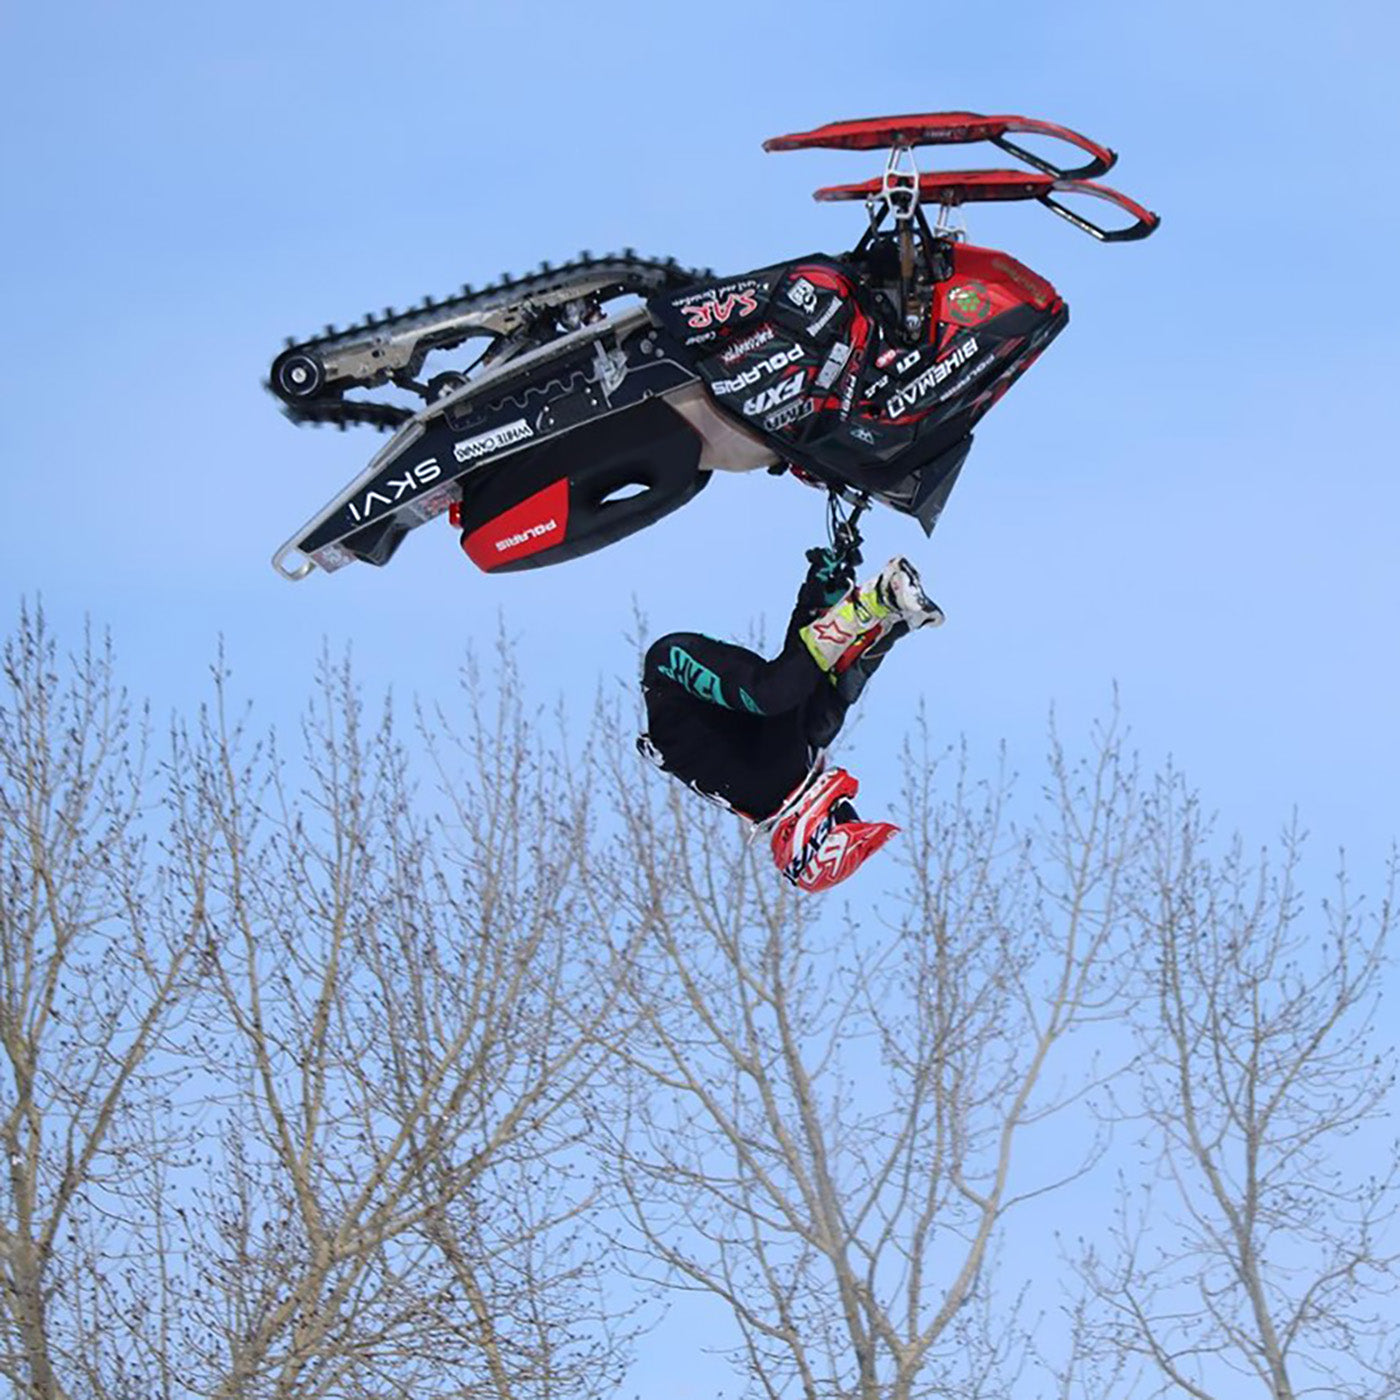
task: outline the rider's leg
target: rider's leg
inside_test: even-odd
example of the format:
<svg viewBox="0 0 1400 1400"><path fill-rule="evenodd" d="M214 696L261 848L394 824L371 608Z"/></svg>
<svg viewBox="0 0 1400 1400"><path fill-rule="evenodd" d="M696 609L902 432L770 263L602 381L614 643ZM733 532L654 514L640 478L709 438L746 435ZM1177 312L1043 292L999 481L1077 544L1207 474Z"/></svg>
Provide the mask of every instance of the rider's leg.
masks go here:
<svg viewBox="0 0 1400 1400"><path fill-rule="evenodd" d="M771 717L761 717L698 700L674 682L664 678L644 687L648 731L638 743L645 756L701 794L718 799L749 819L757 821L775 811L808 770L812 756L805 737L805 706Z"/></svg>
<svg viewBox="0 0 1400 1400"><path fill-rule="evenodd" d="M643 687L673 684L696 699L733 711L765 716L780 714L799 707L825 678L805 646L789 646L770 662L748 649L692 633L675 633L662 637L649 648L644 662Z"/></svg>
<svg viewBox="0 0 1400 1400"><path fill-rule="evenodd" d="M825 750L833 744L843 726L848 710L860 697L867 683L897 641L909 634L909 626L901 620L884 632L849 665L845 671L831 677L832 684L818 689L804 711L806 731L809 743L814 750Z"/></svg>

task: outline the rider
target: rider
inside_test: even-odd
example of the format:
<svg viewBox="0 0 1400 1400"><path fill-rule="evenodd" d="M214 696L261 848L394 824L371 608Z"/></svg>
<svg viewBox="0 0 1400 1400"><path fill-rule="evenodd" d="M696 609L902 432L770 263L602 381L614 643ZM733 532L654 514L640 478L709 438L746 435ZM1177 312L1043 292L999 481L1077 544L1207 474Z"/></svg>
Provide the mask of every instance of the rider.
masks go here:
<svg viewBox="0 0 1400 1400"><path fill-rule="evenodd" d="M877 577L858 588L852 586L860 556L851 524L838 530L836 547L808 550L809 567L777 658L768 661L748 649L689 632L670 633L653 643L646 653L642 679L649 729L637 741L642 754L698 791L771 832L774 862L792 883L810 891L826 889L848 876L899 829L888 823L860 822L851 803L859 782L842 768L823 771L825 749L838 734L847 711L895 640L909 631L944 621L942 611L924 594L915 568L904 558L893 558Z"/></svg>

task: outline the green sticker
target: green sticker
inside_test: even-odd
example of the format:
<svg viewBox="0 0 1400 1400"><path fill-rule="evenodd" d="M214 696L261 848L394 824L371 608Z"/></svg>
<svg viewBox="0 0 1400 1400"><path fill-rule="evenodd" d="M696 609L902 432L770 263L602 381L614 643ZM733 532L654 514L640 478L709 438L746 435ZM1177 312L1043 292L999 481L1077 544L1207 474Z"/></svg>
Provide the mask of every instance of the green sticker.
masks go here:
<svg viewBox="0 0 1400 1400"><path fill-rule="evenodd" d="M958 322L965 325L976 324L986 319L991 313L992 307L990 295L981 281L969 281L949 290L946 300L949 315Z"/></svg>

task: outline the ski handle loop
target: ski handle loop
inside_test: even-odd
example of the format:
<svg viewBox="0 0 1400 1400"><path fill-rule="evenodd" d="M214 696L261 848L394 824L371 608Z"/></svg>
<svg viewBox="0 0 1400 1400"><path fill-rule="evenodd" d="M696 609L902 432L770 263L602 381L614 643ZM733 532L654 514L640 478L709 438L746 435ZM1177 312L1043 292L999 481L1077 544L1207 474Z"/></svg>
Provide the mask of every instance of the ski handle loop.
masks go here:
<svg viewBox="0 0 1400 1400"><path fill-rule="evenodd" d="M1117 155L1111 148L1104 147L1079 133L1060 125L1026 118L1004 118L1000 120L1001 134L989 136L992 144L1036 169L1062 179L1089 179L1105 173L1116 163ZM1007 139L1004 133L1008 130L1055 137L1089 154L1092 159L1077 167L1061 167Z"/></svg>
<svg viewBox="0 0 1400 1400"><path fill-rule="evenodd" d="M1052 192L1038 196L1038 201L1074 226L1103 242L1117 242L1136 241L1147 237L1156 230L1160 223L1160 216L1148 210L1126 195L1107 186L1084 180L1060 180L1055 182ZM1104 200L1131 214L1135 220L1134 224L1118 229L1105 229L1054 199L1054 191L1089 196Z"/></svg>

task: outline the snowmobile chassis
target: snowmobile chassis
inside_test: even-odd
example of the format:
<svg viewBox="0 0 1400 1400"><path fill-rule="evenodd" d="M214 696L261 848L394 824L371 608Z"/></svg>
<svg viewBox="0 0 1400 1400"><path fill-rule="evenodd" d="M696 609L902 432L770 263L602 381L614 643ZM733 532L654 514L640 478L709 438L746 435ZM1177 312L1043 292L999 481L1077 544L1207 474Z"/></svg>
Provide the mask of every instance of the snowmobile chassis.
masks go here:
<svg viewBox="0 0 1400 1400"><path fill-rule="evenodd" d="M359 561L385 564L411 528L450 512L469 557L487 572L533 567L589 552L652 523L692 498L718 470L788 469L848 500L878 499L933 525L971 442L970 427L1062 328L1067 314L1053 287L1006 255L967 246L953 214L964 203L1033 199L1105 243L1142 239L1157 228L1157 215L1092 179L1113 166L1116 153L1066 128L1026 118L955 112L838 123L766 141L765 149L889 149L883 177L816 190L818 201L864 200L869 222L852 255L861 269L880 267L891 312L890 344L908 348L906 381L886 387L893 425L911 422L912 386L940 384L939 402L986 364L979 398L953 402L947 432L929 436L924 465L911 476L879 468L886 422L851 411L857 381L836 362L837 348L803 342L773 371L772 326L756 308L840 282L842 265L810 259L717 281L710 272L635 254L580 259L396 313L391 309L349 328L287 345L271 366L269 387L297 424L369 425L395 434L358 477L277 551L272 563L289 580ZM918 172L914 148L987 140L1035 169ZM797 434L838 418L851 439L846 458L804 448ZM1011 133L1064 141L1089 159L1065 168L1009 139ZM1126 227L1105 229L1063 202L1081 196L1107 202L1132 217ZM483 343L475 363L423 377L427 355ZM1017 333L998 346L991 307L1010 306L1006 291L1035 316L1012 318ZM390 386L422 401L423 407L347 395ZM872 368L858 386L862 393L891 379ZM869 480L853 453L868 451L875 470ZM623 297L645 302L612 315L611 304ZM924 204L940 206L935 227L925 221Z"/></svg>

